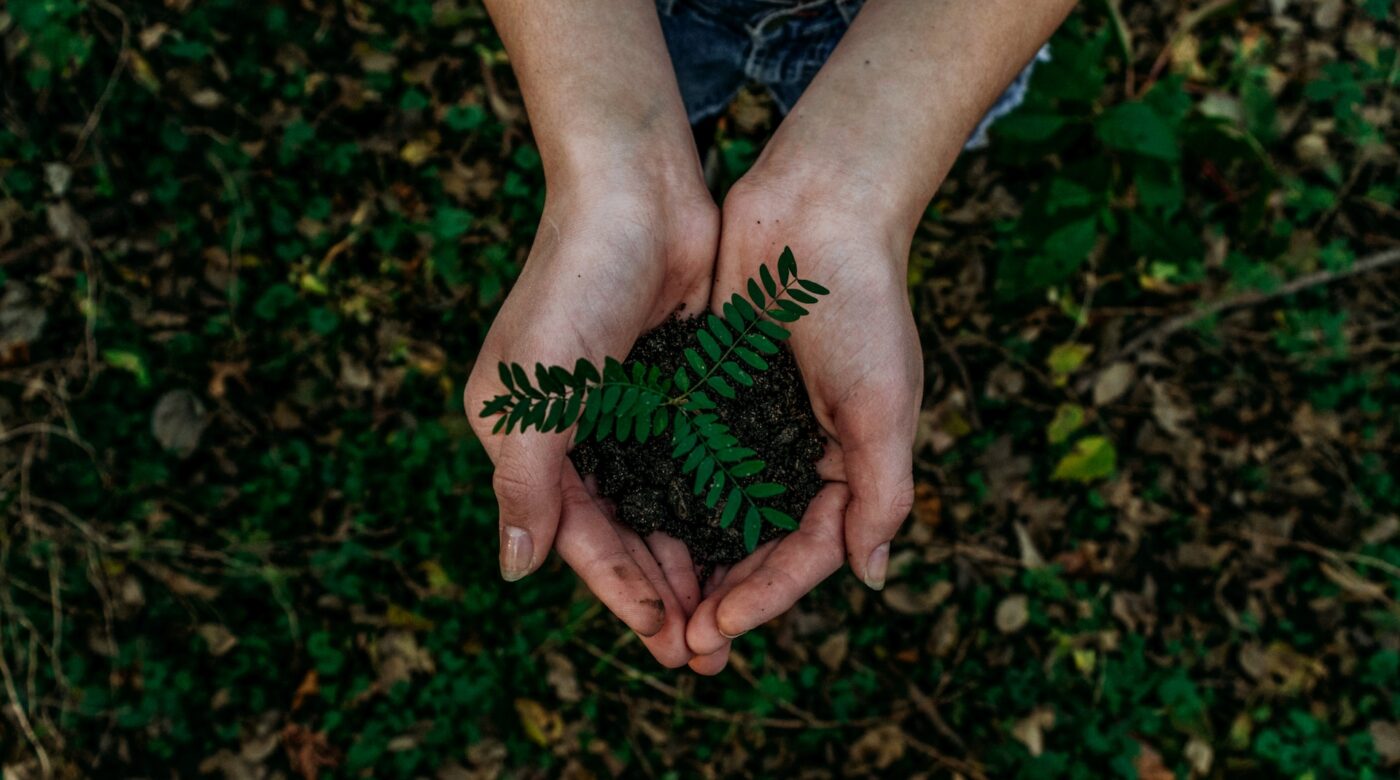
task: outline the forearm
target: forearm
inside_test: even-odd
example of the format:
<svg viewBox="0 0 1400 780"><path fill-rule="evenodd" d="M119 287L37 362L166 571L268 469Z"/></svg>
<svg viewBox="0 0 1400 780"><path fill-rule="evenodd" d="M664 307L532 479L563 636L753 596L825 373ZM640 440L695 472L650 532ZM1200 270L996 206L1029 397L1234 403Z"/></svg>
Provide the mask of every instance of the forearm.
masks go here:
<svg viewBox="0 0 1400 780"><path fill-rule="evenodd" d="M843 39L774 136L757 165L767 175L784 179L787 186L805 180L817 187L835 187L842 199L861 199L851 204L912 234L913 227L982 116L1073 7L1073 0L869 0Z"/></svg>
<svg viewBox="0 0 1400 780"><path fill-rule="evenodd" d="M545 169L552 182L562 179L609 177L621 170L646 170L653 174L687 178L699 177L698 159L653 0L486 0L486 6L505 45L520 84Z"/></svg>

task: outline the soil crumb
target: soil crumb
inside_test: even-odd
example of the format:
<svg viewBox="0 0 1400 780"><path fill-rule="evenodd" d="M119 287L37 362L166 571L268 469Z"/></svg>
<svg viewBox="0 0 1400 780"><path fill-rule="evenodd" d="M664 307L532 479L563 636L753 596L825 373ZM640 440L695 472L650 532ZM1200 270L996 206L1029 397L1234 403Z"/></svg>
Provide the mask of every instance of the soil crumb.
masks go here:
<svg viewBox="0 0 1400 780"><path fill-rule="evenodd" d="M613 502L618 520L644 536L658 529L686 543L695 562L708 572L716 565L736 562L746 556L740 520L727 529L720 528L723 500L713 509L706 508L703 497L692 493L693 474L681 474L681 463L671 458L672 442L668 434L643 443L592 440L579 444L569 455L581 474L594 474L599 494ZM790 352L783 346L777 354L765 356L770 369L750 372L755 381L752 387L735 386L736 399L725 399L709 392L718 407L716 414L739 440L767 464L759 478L787 486L785 494L763 502L799 520L823 483L815 467L824 450L825 438L810 407L807 391ZM701 320L672 318L640 338L624 363L628 369L635 362L658 366L669 376L682 364L684 347L693 346ZM779 537L787 532L765 523L759 543Z"/></svg>

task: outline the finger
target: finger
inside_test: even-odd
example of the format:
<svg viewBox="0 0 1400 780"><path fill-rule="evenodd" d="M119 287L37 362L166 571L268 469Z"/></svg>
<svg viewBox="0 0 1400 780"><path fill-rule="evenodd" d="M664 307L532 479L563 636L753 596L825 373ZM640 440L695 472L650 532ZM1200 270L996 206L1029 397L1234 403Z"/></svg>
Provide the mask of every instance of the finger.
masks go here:
<svg viewBox="0 0 1400 780"><path fill-rule="evenodd" d="M664 612L663 624L660 630L653 635L642 637L642 641L658 662L668 668L678 668L687 664L693 656L685 643L686 613L648 546L635 532L621 525L614 524L626 548L661 599Z"/></svg>
<svg viewBox="0 0 1400 780"><path fill-rule="evenodd" d="M870 426L868 417L862 430L852 435L842 435L844 465L851 494L845 525L845 544L852 569L871 589L879 590L884 587L890 552L890 542L911 510L913 502L912 449L913 427L906 431L888 418Z"/></svg>
<svg viewBox="0 0 1400 780"><path fill-rule="evenodd" d="M717 630L723 636L736 637L783 613L841 566L844 559L842 523L849 496L847 486L832 482L822 489L809 506L798 529L779 541L772 553L750 574L735 584L720 598L715 614Z"/></svg>
<svg viewBox="0 0 1400 780"><path fill-rule="evenodd" d="M824 482L847 482L844 458L844 451L838 443L829 439L826 444L822 458L816 464L816 469L818 474Z"/></svg>
<svg viewBox="0 0 1400 780"><path fill-rule="evenodd" d="M707 598L713 594L723 583L730 569L729 564L720 564L715 567L710 576L705 582L702 591L702 598Z"/></svg>
<svg viewBox="0 0 1400 780"><path fill-rule="evenodd" d="M500 568L502 577L508 581L516 581L536 570L546 557L554 541L561 514L561 486L568 441L565 435L521 432L501 439L496 448L493 487L500 511Z"/></svg>
<svg viewBox="0 0 1400 780"><path fill-rule="evenodd" d="M560 556L580 577L595 596L625 624L643 638L657 635L665 626L666 610L661 595L628 550L615 525L604 516L587 492L573 467L568 465L562 485L562 515L555 547Z"/></svg>
<svg viewBox="0 0 1400 780"><path fill-rule="evenodd" d="M701 675L710 676L716 675L727 666L730 650L730 644L726 643L723 648L709 655L693 657L689 663L689 668L694 672Z"/></svg>
<svg viewBox="0 0 1400 780"><path fill-rule="evenodd" d="M665 533L655 532L647 536L646 543L675 595L685 616L689 616L701 600L700 587L695 566L685 543Z"/></svg>
<svg viewBox="0 0 1400 780"><path fill-rule="evenodd" d="M721 634L716 619L716 611L722 598L738 583L761 566L777 546L778 542L769 542L760 546L751 554L728 569L723 578L706 596L692 614L688 622L686 636L688 646L696 656L711 655L726 647L732 638Z"/></svg>

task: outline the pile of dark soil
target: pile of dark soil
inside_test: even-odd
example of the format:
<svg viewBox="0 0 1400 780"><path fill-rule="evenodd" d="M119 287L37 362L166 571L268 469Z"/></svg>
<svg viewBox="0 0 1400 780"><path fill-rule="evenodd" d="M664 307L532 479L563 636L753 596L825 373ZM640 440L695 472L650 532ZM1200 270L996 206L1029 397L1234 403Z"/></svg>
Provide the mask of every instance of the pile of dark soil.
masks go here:
<svg viewBox="0 0 1400 780"><path fill-rule="evenodd" d="M643 443L589 440L577 446L570 455L581 474L594 474L600 494L615 503L617 519L644 536L658 529L686 543L695 562L703 566L735 562L746 555L740 520L727 529L719 527L724 501L712 509L706 507L702 496L693 494L693 475L682 474L679 462L670 457L672 446L669 434ZM726 399L710 393L718 405L716 413L744 445L754 450L766 464L761 480L785 485L787 492L764 502L798 520L823 484L815 467L824 450L825 438L810 407L807 391L790 352L785 348L767 358L769 370L755 373L753 387L736 387L736 399ZM633 361L661 367L667 376L683 363L683 348L694 345L700 319L671 319L639 339L625 362L629 369ZM766 523L759 542L779 537L785 532Z"/></svg>

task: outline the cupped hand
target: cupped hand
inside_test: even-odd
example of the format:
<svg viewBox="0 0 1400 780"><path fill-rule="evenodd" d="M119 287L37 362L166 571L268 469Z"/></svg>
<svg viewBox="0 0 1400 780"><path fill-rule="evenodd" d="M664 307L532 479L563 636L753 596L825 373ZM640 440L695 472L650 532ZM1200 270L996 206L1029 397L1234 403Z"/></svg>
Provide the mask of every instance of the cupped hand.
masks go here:
<svg viewBox="0 0 1400 780"><path fill-rule="evenodd" d="M692 658L684 640L685 624L701 597L695 569L683 543L657 533L644 540L614 521L566 457L572 434L529 432L491 434L495 419L479 416L485 402L504 391L496 369L500 361L572 366L580 356L601 364L605 356L623 358L639 336L677 311L699 313L707 304L718 236L718 210L700 185L680 195L672 182L589 183L586 187L551 182L537 237L524 268L491 327L466 385L464 407L495 468L493 484L500 511L500 569L505 580L515 581L538 569L553 546L602 602L639 635L661 664L681 667Z"/></svg>
<svg viewBox="0 0 1400 780"><path fill-rule="evenodd" d="M817 467L827 483L808 508L797 531L765 545L723 573L691 617L686 634L694 671L712 674L723 668L730 640L780 614L848 560L854 573L873 589L884 587L890 544L913 501L912 448L922 391L922 355L907 292L907 260L912 228L871 218L865 205L765 174L758 167L731 189L723 208L723 227L712 304L715 309L754 276L763 263L774 264L785 245L793 249L800 275L832 290L792 328L791 348L808 390L817 420L830 438L827 454Z"/></svg>

